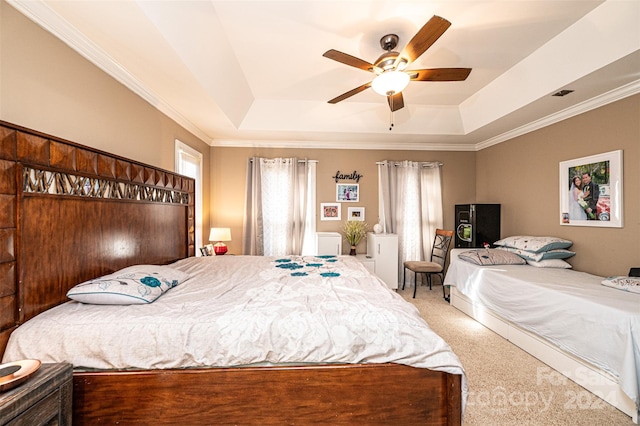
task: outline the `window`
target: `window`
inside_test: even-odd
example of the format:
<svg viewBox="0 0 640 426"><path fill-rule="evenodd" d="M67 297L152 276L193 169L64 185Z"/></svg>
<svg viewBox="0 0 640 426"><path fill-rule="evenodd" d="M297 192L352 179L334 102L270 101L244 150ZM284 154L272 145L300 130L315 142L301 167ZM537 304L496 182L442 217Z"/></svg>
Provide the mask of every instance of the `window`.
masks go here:
<svg viewBox="0 0 640 426"><path fill-rule="evenodd" d="M196 198L195 203L196 208L195 217L196 221L195 236L196 247L203 247L203 224L202 201L202 164L203 158L202 153L176 139L175 144L176 172L185 176L190 177L195 179L195 193Z"/></svg>
<svg viewBox="0 0 640 426"><path fill-rule="evenodd" d="M316 162L312 160L299 160L295 158L279 158L271 159L254 157L248 162L247 197L244 225L243 254L280 256L280 255L313 253L315 245L315 185Z"/></svg>

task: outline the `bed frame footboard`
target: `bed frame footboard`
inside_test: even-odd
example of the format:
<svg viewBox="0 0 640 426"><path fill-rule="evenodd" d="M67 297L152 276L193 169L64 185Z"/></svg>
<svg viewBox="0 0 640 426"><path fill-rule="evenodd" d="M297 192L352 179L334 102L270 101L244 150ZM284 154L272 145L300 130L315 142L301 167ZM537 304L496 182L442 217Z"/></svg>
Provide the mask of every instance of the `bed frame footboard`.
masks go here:
<svg viewBox="0 0 640 426"><path fill-rule="evenodd" d="M261 367L140 371L122 372L78 372L74 374L73 409L73 425L128 424L180 424L198 425L211 424L276 425L308 423L388 425L392 424L461 425L461 376L446 373L394 364L358 364L286 367Z"/></svg>

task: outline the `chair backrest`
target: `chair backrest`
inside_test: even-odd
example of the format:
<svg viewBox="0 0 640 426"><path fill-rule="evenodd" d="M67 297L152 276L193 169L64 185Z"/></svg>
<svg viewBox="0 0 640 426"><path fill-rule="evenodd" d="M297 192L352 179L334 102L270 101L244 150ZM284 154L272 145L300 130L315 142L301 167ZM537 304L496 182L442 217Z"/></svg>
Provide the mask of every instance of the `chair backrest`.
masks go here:
<svg viewBox="0 0 640 426"><path fill-rule="evenodd" d="M444 269L444 266L449 247L454 234L454 230L448 231L449 230L436 229L436 232L432 249L431 257L431 261L440 264Z"/></svg>

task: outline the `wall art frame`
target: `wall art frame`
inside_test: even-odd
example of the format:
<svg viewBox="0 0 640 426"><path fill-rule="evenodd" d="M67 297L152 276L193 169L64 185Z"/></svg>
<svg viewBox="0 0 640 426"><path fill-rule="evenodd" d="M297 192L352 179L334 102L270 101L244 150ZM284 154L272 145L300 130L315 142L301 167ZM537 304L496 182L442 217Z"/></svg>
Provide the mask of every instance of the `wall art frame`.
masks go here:
<svg viewBox="0 0 640 426"><path fill-rule="evenodd" d="M560 224L567 226L606 227L623 227L623 150L617 150L609 152L560 162L559 167L560 209Z"/></svg>
<svg viewBox="0 0 640 426"><path fill-rule="evenodd" d="M208 244L201 247L200 246L200 251L202 256L213 256L214 254L214 249L213 244Z"/></svg>
<svg viewBox="0 0 640 426"><path fill-rule="evenodd" d="M336 186L336 202L359 202L359 184L343 183L337 183Z"/></svg>
<svg viewBox="0 0 640 426"><path fill-rule="evenodd" d="M320 219L324 221L334 220L337 221L341 220L341 203L321 203L320 214Z"/></svg>
<svg viewBox="0 0 640 426"><path fill-rule="evenodd" d="M348 211L347 220L360 221L364 221L365 219L365 208L363 207L348 207Z"/></svg>

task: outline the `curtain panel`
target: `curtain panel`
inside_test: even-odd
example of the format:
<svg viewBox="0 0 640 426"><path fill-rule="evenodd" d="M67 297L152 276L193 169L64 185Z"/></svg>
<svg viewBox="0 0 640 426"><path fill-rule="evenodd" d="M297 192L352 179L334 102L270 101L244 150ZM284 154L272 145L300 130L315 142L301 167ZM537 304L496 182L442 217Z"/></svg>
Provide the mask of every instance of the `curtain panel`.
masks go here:
<svg viewBox="0 0 640 426"><path fill-rule="evenodd" d="M378 163L379 191L379 205L380 223L385 233L393 233L398 235L398 261L400 265L409 260L422 260L429 259L436 229L443 227L443 214L441 176L441 163L435 162L414 162L406 160L401 162L385 161ZM401 283L404 269L400 266L398 279ZM413 284L414 276L408 277Z"/></svg>

